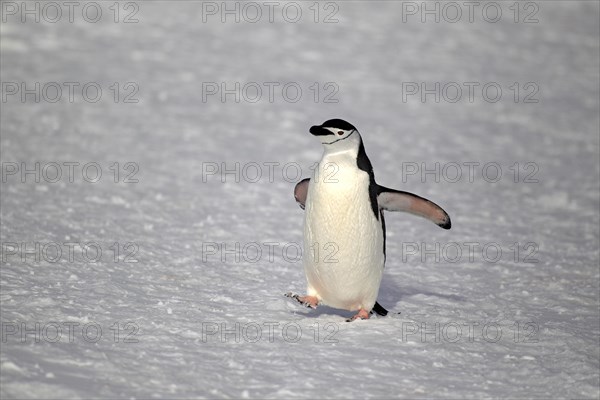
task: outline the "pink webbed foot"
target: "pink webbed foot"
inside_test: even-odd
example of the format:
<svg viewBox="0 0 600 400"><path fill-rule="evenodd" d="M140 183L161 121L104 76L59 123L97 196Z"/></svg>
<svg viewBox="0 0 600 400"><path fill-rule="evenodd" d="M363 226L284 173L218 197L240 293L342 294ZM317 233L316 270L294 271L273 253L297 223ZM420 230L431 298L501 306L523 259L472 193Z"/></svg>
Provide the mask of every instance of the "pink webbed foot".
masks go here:
<svg viewBox="0 0 600 400"><path fill-rule="evenodd" d="M346 320L346 322L351 322L358 319L364 320L365 319L369 319L369 312L364 309L360 309L358 313L352 317Z"/></svg>
<svg viewBox="0 0 600 400"><path fill-rule="evenodd" d="M311 308L316 309L318 305L318 300L316 296L299 296L299 295L289 292L284 295L287 297L294 299L304 306Z"/></svg>

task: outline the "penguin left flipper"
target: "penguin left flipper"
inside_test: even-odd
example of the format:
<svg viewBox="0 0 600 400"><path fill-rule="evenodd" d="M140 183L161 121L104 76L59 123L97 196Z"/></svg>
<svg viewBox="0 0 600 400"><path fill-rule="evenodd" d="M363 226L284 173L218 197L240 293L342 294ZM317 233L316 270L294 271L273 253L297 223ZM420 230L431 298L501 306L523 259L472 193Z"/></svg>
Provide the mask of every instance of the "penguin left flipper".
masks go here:
<svg viewBox="0 0 600 400"><path fill-rule="evenodd" d="M377 185L377 200L380 209L391 211L399 211L406 212L429 219L437 225L445 229L451 229L451 221L449 216L441 207L427 199L411 193L392 189Z"/></svg>
<svg viewBox="0 0 600 400"><path fill-rule="evenodd" d="M294 194L296 201L302 209L305 209L305 206L308 190L310 178L305 178L296 185L294 190Z"/></svg>

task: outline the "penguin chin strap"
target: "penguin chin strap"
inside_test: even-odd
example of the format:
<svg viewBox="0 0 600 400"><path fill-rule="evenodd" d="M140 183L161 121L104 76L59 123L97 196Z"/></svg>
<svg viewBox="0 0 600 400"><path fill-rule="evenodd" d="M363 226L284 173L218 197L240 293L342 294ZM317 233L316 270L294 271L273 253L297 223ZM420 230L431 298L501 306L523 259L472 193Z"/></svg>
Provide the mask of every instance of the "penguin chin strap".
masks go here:
<svg viewBox="0 0 600 400"><path fill-rule="evenodd" d="M356 131L356 129L353 129L350 134L347 136L343 138L338 139L330 143L323 143L323 145L330 145L346 139L352 136Z"/></svg>

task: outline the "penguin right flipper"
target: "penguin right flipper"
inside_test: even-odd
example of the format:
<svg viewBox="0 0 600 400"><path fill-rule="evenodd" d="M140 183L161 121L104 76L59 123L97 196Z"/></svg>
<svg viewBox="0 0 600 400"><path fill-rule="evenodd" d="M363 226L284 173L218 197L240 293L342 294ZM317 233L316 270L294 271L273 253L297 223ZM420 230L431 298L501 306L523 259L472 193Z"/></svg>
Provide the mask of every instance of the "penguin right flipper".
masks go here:
<svg viewBox="0 0 600 400"><path fill-rule="evenodd" d="M451 229L451 221L449 216L441 207L427 199L421 197L412 193L391 189L378 185L377 188L377 200L380 209L391 211L401 211L406 212L429 219L436 224L444 229Z"/></svg>
<svg viewBox="0 0 600 400"><path fill-rule="evenodd" d="M296 201L302 209L305 209L305 205L309 186L310 178L305 178L296 185L294 190L294 194Z"/></svg>

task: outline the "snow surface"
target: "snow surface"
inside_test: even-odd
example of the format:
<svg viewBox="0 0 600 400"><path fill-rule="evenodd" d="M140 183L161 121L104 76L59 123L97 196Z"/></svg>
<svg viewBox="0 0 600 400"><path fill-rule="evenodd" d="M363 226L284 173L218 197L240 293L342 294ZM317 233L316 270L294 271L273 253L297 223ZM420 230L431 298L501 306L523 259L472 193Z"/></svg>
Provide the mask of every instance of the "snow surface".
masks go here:
<svg viewBox="0 0 600 400"><path fill-rule="evenodd" d="M474 22L419 22L418 16L402 21L403 2L337 2L337 23L313 23L313 2L299 2L303 18L295 24L283 20L279 5L270 24L265 6L261 22L221 23L218 15L202 20L202 1L152 2L137 2L139 23L113 23L110 2L99 2L106 17L96 24L84 21L76 9L75 22L23 22L10 14L1 25L1 77L2 83L97 82L103 90L102 100L88 104L76 90L72 104L65 93L57 103L9 96L1 105L1 156L4 173L15 166L79 161L73 180L22 182L19 175L6 175L1 188L1 398L455 398L599 398L599 237L600 177L599 164L599 4L595 1L536 2L538 23L513 23L512 2L500 2L504 15L498 23L485 22L476 12ZM452 216L453 228L446 232L428 221L405 214L387 214L388 258L378 301L396 314L346 324L349 312L329 308L305 309L282 296L287 290L302 293L306 285L301 263L293 259L302 233L303 214L292 197L296 165L307 178L322 149L307 129L335 117L348 120L360 129L379 184L420 194L440 204ZM472 104L464 97L456 103L402 97L402 83L496 82L503 88L502 100L490 104L477 92ZM281 83L272 103L265 97L254 103L210 96L203 102L202 82ZM98 263L85 260L80 246L51 263L53 248L40 260L14 253L14 244L68 243L96 243L103 252ZM416 163L430 167L479 162L473 182L401 174ZM202 173L222 163L245 166L246 179ZM81 165L97 161L104 175L96 184L82 180ZM503 175L495 184L482 179L481 166L492 161L501 166ZM279 88L294 81L303 89L302 99L294 103L282 98ZM123 103L127 81L138 84L137 104ZM523 103L527 81L538 85L537 103ZM323 103L327 82L336 82L338 103ZM126 162L136 163L138 183L124 183ZM485 244L502 246L502 257L493 262L495 246L481 252ZM121 101L114 103L110 87L119 82ZM512 83L520 83L520 102L512 101ZM335 9L320 3L320 21ZM462 255L453 263L456 247L442 247L454 242L462 247ZM309 87L317 81L321 88L318 103ZM119 162L119 184L113 181L112 163ZM253 181L255 162L263 167L260 179ZM124 262L137 244L136 263ZM479 246L470 259L465 242ZM519 162L519 181L514 183L514 162ZM276 163L272 182L267 162ZM532 170L537 183L523 181ZM113 261L115 241L121 257ZM421 250L433 248L439 259ZM521 249L515 261L513 242ZM133 10L121 8L120 19Z"/></svg>

